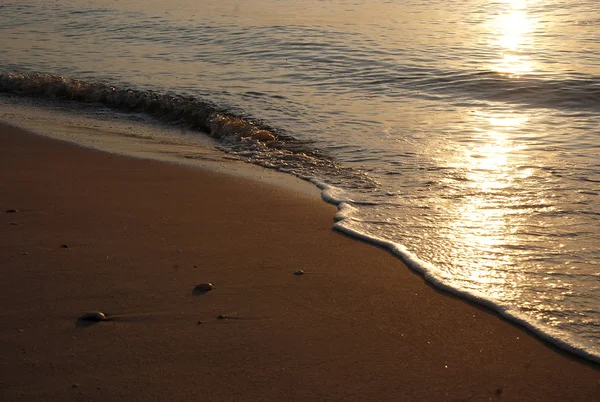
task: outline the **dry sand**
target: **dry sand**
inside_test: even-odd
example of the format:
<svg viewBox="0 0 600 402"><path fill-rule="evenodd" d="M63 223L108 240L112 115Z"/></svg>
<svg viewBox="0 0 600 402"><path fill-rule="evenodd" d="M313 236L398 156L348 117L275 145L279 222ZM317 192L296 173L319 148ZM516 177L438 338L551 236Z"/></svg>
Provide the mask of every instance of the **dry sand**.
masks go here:
<svg viewBox="0 0 600 402"><path fill-rule="evenodd" d="M600 371L598 366L561 352L492 313L429 286L386 251L331 231L335 208L319 200L260 183L173 164L123 157L86 149L2 126L0 130L0 307L0 401L39 400L149 401L156 400L359 400L592 400L600 395ZM78 316L89 309L109 313L112 320L93 324L80 323ZM194 285L211 281L215 288L203 295L193 295ZM302 276L292 275L299 268L307 272Z"/></svg>

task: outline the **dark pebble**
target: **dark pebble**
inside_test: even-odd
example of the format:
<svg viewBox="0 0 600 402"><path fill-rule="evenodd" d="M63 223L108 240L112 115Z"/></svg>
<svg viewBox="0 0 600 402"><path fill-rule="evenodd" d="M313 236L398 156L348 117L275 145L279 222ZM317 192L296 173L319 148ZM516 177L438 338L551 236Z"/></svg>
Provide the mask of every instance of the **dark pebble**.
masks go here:
<svg viewBox="0 0 600 402"><path fill-rule="evenodd" d="M195 292L207 292L213 289L213 285L210 283L204 283L197 285L194 289Z"/></svg>
<svg viewBox="0 0 600 402"><path fill-rule="evenodd" d="M200 325L204 323L201 321L197 321L197 324L195 325Z"/></svg>
<svg viewBox="0 0 600 402"><path fill-rule="evenodd" d="M17 209L10 209L6 210L6 213L17 213L20 211Z"/></svg>
<svg viewBox="0 0 600 402"><path fill-rule="evenodd" d="M106 315L104 313L97 311L93 311L83 314L80 318L81 320L90 321L95 321L97 322L102 321L106 321L107 319Z"/></svg>
<svg viewBox="0 0 600 402"><path fill-rule="evenodd" d="M62 243L61 248L69 248L69 245L67 244L63 244Z"/></svg>
<svg viewBox="0 0 600 402"><path fill-rule="evenodd" d="M294 275L299 276L303 275L306 273L302 270L298 270L294 272Z"/></svg>
<svg viewBox="0 0 600 402"><path fill-rule="evenodd" d="M10 222L12 223L10 224L15 226L20 224L17 222Z"/></svg>
<svg viewBox="0 0 600 402"><path fill-rule="evenodd" d="M219 314L217 317L217 319L224 320L222 319L226 319L229 318L225 315Z"/></svg>

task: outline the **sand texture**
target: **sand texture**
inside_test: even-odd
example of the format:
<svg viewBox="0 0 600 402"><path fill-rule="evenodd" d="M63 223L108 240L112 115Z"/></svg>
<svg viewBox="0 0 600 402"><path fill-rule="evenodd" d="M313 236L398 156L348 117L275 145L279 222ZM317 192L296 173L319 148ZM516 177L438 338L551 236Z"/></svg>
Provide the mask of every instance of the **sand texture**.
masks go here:
<svg viewBox="0 0 600 402"><path fill-rule="evenodd" d="M0 132L0 400L5 401L176 401L391 400L593 400L600 395L600 372L597 366L557 350L490 312L433 288L386 251L331 231L335 209L315 197L303 196L258 182L173 164L129 158L86 149L3 126ZM98 322L77 320L82 313L96 310L108 314L108 320ZM193 291L201 283L212 283L209 291Z"/></svg>

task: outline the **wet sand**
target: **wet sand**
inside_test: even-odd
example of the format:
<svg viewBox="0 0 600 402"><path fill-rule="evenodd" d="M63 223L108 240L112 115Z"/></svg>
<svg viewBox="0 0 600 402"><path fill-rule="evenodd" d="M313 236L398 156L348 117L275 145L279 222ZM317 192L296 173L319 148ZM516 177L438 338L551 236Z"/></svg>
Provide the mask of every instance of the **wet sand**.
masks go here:
<svg viewBox="0 0 600 402"><path fill-rule="evenodd" d="M335 208L314 197L249 180L173 164L129 158L87 149L0 126L0 270L0 400L90 400L94 401L215 400L593 400L600 395L600 371L598 366L555 349L493 313L431 287L386 251L331 231ZM94 323L77 320L82 313L95 309L109 314L109 321ZM193 291L195 285L210 281L215 288L203 294ZM292 275L297 270L305 270L305 276Z"/></svg>

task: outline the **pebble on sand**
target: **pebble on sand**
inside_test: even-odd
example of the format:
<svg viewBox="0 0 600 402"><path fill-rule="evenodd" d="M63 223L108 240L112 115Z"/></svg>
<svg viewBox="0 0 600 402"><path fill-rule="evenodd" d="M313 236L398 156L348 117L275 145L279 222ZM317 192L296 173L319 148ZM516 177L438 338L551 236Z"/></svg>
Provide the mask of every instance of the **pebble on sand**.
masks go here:
<svg viewBox="0 0 600 402"><path fill-rule="evenodd" d="M62 243L61 248L69 248L69 245L67 244L63 244Z"/></svg>
<svg viewBox="0 0 600 402"><path fill-rule="evenodd" d="M195 293L196 292L200 293L201 292L207 292L213 289L213 285L210 283L203 283L198 285L193 289Z"/></svg>
<svg viewBox="0 0 600 402"><path fill-rule="evenodd" d="M109 318L103 313L99 311L90 311L92 312L87 312L80 317L81 320L90 321L94 321L98 322L101 321L105 321Z"/></svg>
<svg viewBox="0 0 600 402"><path fill-rule="evenodd" d="M17 213L20 211L17 209L10 209L6 210L6 213Z"/></svg>
<svg viewBox="0 0 600 402"><path fill-rule="evenodd" d="M306 273L302 270L298 270L293 273L293 274L297 276L303 275Z"/></svg>

